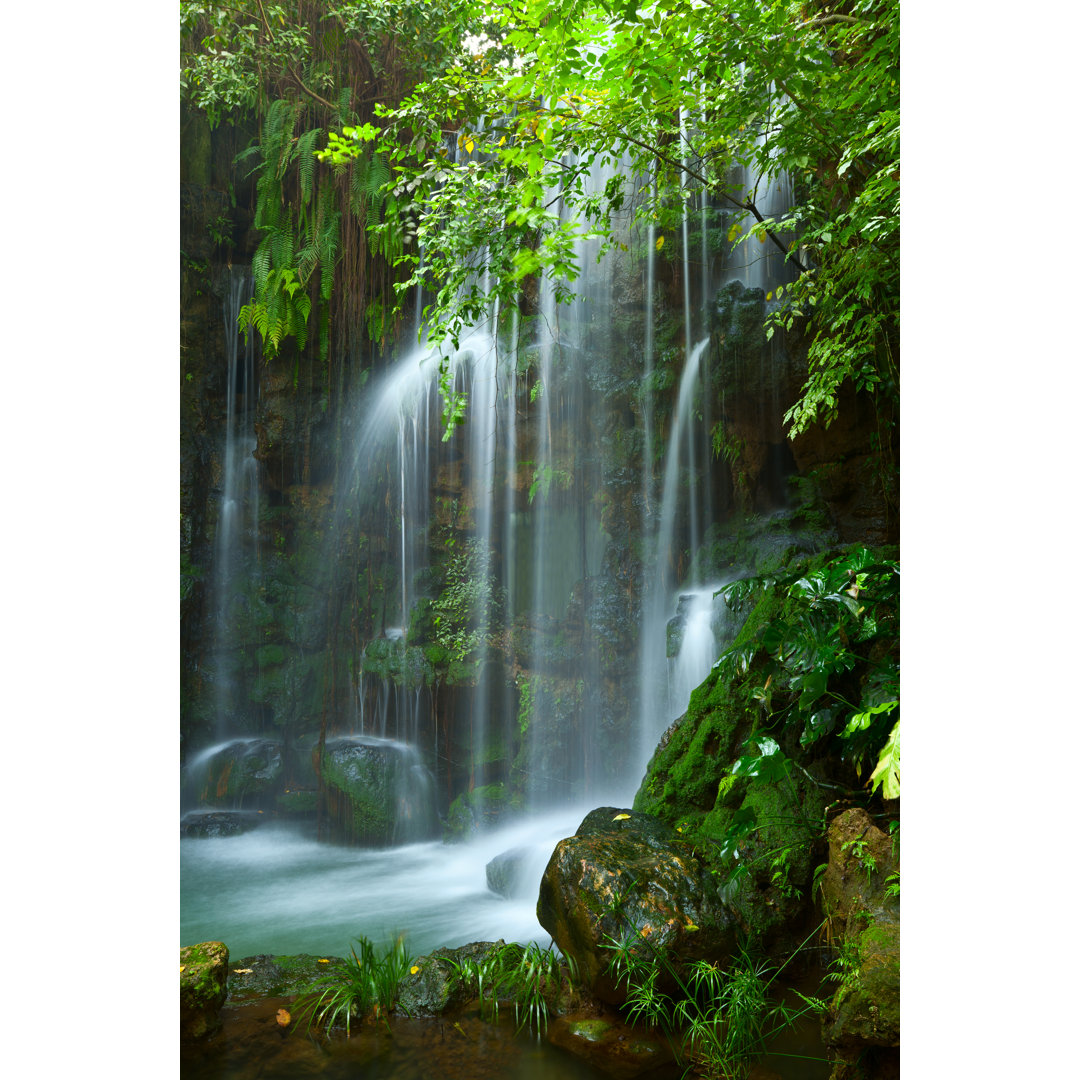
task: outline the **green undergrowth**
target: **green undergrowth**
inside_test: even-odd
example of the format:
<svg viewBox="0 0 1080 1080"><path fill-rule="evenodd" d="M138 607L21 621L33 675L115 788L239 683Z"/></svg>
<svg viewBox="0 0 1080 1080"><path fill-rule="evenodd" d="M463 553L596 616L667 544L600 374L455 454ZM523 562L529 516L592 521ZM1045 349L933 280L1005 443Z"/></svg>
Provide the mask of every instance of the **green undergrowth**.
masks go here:
<svg viewBox="0 0 1080 1080"><path fill-rule="evenodd" d="M626 992L625 1014L628 1022L661 1029L667 1037L679 1063L689 1072L715 1080L745 1080L753 1063L771 1039L806 1016L822 1016L826 1010L825 1001L793 991L801 1003L795 1008L784 1004L775 985L780 975L807 943L809 937L781 963L763 959L745 946L725 965L705 959L677 964L634 926L621 940L609 939L606 947L610 949L609 974Z"/></svg>

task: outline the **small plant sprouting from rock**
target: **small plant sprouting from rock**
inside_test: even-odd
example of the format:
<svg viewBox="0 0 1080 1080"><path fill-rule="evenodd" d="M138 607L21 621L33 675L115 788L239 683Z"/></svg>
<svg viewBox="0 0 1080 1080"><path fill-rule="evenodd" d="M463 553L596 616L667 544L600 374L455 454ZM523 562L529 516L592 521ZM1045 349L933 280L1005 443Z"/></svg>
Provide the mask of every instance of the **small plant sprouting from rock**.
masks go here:
<svg viewBox="0 0 1080 1080"><path fill-rule="evenodd" d="M561 956L553 947L542 948L534 942L524 946L514 943L500 943L482 958L451 961L459 980L476 986L481 1008L497 1021L500 1002L511 1001L519 1031L528 1025L540 1030L546 1028L551 1001L562 991L565 981L572 986L577 979L577 967L571 958Z"/></svg>
<svg viewBox="0 0 1080 1080"><path fill-rule="evenodd" d="M398 984L409 969L411 958L405 946L403 936L399 935L382 956L377 955L375 948L366 937L360 936L347 957L332 971L321 989L304 996L297 1002L297 1021L305 1020L308 1033L313 1028L322 1028L329 1038L332 1027L344 1025L347 1039L351 1034L351 1026L354 1019L362 1020L369 1016L383 1020L396 1004Z"/></svg>

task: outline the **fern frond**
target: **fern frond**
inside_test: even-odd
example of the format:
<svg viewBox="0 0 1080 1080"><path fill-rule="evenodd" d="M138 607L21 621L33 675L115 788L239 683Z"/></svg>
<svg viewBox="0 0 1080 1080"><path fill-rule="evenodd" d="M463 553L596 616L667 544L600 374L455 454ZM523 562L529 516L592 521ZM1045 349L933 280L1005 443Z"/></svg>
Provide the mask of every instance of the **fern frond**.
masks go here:
<svg viewBox="0 0 1080 1080"><path fill-rule="evenodd" d="M322 131L322 128L313 128L300 136L297 145L298 170L300 181L300 192L302 203L310 202L312 195L316 161L315 154L315 143Z"/></svg>
<svg viewBox="0 0 1080 1080"><path fill-rule="evenodd" d="M262 293L265 289L267 280L271 267L270 235L266 234L261 241L252 258L252 268L256 293Z"/></svg>
<svg viewBox="0 0 1080 1080"><path fill-rule="evenodd" d="M271 249L273 264L276 269L280 269L293 266L293 259L294 249L291 229L277 229L271 235Z"/></svg>

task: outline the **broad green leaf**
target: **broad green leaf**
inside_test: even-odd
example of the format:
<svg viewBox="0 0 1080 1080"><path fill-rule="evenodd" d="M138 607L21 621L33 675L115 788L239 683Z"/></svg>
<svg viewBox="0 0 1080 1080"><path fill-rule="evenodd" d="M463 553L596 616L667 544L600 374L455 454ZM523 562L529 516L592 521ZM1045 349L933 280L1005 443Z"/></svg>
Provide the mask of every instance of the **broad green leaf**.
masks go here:
<svg viewBox="0 0 1080 1080"><path fill-rule="evenodd" d="M899 772L900 765L899 720L897 720L879 756L878 762L868 781L872 791L876 792L880 785L885 799L899 798L900 793Z"/></svg>

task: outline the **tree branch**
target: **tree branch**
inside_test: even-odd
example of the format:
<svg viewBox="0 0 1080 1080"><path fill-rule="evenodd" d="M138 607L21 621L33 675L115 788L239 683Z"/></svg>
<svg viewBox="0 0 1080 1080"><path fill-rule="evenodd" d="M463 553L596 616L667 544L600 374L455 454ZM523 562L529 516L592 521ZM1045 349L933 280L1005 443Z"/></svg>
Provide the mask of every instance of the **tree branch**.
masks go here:
<svg viewBox="0 0 1080 1080"><path fill-rule="evenodd" d="M751 199L741 202L719 187L681 160L674 159L654 145L637 138L622 130L617 137L629 142L702 184L705 189L726 200L736 207L752 214L762 225L765 220ZM766 234L772 242L800 272L806 272L807 269L794 254L787 249L771 229L765 228ZM574 111L574 118L595 128L602 129L602 124ZM545 109L541 109L551 115L564 115Z"/></svg>

